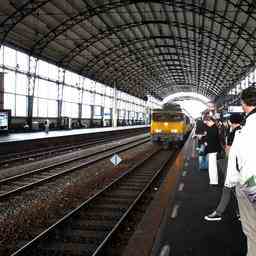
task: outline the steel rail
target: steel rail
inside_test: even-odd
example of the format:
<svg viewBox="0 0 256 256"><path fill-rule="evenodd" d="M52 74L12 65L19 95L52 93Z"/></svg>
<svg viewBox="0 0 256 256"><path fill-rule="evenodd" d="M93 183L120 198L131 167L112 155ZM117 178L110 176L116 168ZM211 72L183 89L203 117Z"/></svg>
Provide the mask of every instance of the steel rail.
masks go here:
<svg viewBox="0 0 256 256"><path fill-rule="evenodd" d="M69 159L61 163L57 163L21 174L1 180L0 181L0 186L8 186L8 182L12 184L9 185L11 188L13 185L18 186L11 183L23 178L27 178L32 175L32 179L34 174L43 174L44 171L48 172L50 170L54 168L59 168L63 166L65 167L65 164L77 161L82 159L87 158L105 153L103 156L96 157L96 158L83 163L78 164L74 166L64 170L62 170L56 173L56 170L53 170L54 173L47 177L28 183L19 187L0 194L0 200L5 200L10 198L10 196L13 196L20 192L25 191L32 188L32 187L37 186L43 183L48 182L60 176L66 175L79 169L87 167L97 162L105 159L111 156L116 153L120 153L127 150L148 142L151 140L147 138L144 138L139 140L130 142L125 144L120 144L110 148L103 150L99 152L94 152L85 156L81 156L71 159ZM121 147L124 148L117 149Z"/></svg>
<svg viewBox="0 0 256 256"><path fill-rule="evenodd" d="M119 177L113 181L111 183L71 211L48 228L46 229L11 255L14 256L31 255L31 250L36 249L37 250L38 243L43 242L47 243L47 236L52 240L51 234L55 232L58 233L58 238L65 233L62 229L69 226L67 222L71 221L72 224L74 219L85 210L89 211L91 208L93 211L93 204L90 209L90 204L94 203L96 199L98 200L100 196L108 196L108 194L112 189L116 190L117 194L120 194L120 189L122 192L125 188L125 182L123 185L123 190L122 187L118 190L117 184L124 181L124 180L128 181L128 188L131 183L132 178L138 180L138 177L146 179L141 182L142 186L139 190L136 186L136 189L127 189L130 191L139 191L133 199L129 203L126 210L123 212L116 222L112 225L110 230L101 240L92 253L88 254L82 251L79 255L87 255L98 256L102 251L113 235L119 228L138 202L165 167L168 162L173 155L173 152L169 152L168 157L163 158L164 160L156 167L151 170L141 170L141 175L139 172L139 168L144 166L142 165L149 161L151 161L155 162L154 156L155 156L160 152L167 152L160 149L156 150L144 159L128 170ZM96 208L101 209L100 202ZM103 223L99 221L98 225L100 229L100 225ZM132 177L129 184L129 176ZM61 232L58 232L58 228L62 230ZM153 164L150 162L150 167ZM112 194L112 201L114 198ZM104 199L102 205L104 206ZM99 230L96 227L95 230ZM67 241L64 238L63 241ZM136 185L137 187L139 182ZM122 193L125 194L125 191Z"/></svg>
<svg viewBox="0 0 256 256"><path fill-rule="evenodd" d="M101 139L93 140L89 142L70 146L65 146L60 148L60 146L47 147L42 149L40 149L35 152L35 150L31 150L31 151L17 153L7 154L0 155L0 165L3 165L12 163L31 158L54 154L55 152L59 153L75 149L80 148L91 146L102 143L110 141L113 139L120 139L128 137L124 135L123 136L117 137L112 136L106 139ZM6 158L3 160L1 159Z"/></svg>

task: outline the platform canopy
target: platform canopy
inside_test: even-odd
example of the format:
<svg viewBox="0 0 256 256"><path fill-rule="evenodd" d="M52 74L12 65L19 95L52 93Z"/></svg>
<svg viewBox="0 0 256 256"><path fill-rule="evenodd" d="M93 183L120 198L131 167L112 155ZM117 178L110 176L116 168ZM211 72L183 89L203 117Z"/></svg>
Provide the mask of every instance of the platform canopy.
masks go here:
<svg viewBox="0 0 256 256"><path fill-rule="evenodd" d="M217 99L231 89L239 79L254 67L256 55L256 1L251 0L139 0L3 0L0 5L0 44L12 45L34 56L41 58L110 86L116 84L119 89L139 97L143 97L149 94L161 99L172 93L181 92L196 92L212 99Z"/></svg>

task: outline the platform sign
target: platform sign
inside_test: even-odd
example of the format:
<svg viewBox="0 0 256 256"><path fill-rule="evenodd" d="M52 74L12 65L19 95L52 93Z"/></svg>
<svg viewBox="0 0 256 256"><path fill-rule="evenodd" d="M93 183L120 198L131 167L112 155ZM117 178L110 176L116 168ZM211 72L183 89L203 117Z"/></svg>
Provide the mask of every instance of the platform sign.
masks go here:
<svg viewBox="0 0 256 256"><path fill-rule="evenodd" d="M228 108L228 112L232 112L230 113L235 112L241 112L239 113L243 112L243 110L241 106L229 106Z"/></svg>
<svg viewBox="0 0 256 256"><path fill-rule="evenodd" d="M117 166L122 160L117 154L114 154L112 158L109 160L115 165L113 166Z"/></svg>

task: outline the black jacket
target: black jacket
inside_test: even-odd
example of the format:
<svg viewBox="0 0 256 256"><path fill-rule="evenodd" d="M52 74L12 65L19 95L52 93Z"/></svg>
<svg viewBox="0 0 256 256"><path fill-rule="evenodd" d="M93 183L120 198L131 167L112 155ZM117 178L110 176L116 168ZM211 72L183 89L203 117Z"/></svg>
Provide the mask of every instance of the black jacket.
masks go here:
<svg viewBox="0 0 256 256"><path fill-rule="evenodd" d="M205 137L205 140L207 144L206 148L206 152L209 153L220 152L222 149L221 145L220 140L218 129L216 125L214 124L213 126L209 127L207 127L206 131L207 133Z"/></svg>
<svg viewBox="0 0 256 256"><path fill-rule="evenodd" d="M196 133L197 135L200 134L204 134L204 133L206 130L206 126L203 122L202 120L198 120L196 123L195 135Z"/></svg>

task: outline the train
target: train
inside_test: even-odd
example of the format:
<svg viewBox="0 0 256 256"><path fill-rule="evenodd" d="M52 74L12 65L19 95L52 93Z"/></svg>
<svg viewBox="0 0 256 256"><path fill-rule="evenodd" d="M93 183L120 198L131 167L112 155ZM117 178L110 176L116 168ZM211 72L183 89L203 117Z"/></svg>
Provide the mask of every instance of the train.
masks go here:
<svg viewBox="0 0 256 256"><path fill-rule="evenodd" d="M177 145L181 145L185 140L192 129L192 125L190 119L182 110L179 105L168 105L160 109L153 109L151 117L151 124L150 129L151 141L154 143L161 143L164 145L170 145L172 144Z"/></svg>

